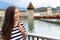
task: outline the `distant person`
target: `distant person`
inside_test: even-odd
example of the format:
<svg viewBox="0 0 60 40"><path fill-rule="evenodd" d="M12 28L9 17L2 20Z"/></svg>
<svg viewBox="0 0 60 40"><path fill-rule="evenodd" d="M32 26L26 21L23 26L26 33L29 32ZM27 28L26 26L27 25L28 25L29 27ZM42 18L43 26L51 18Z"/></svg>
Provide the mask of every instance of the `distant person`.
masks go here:
<svg viewBox="0 0 60 40"><path fill-rule="evenodd" d="M2 40L25 40L26 36L26 32L25 27L21 21L19 21L19 12L18 8L17 8L14 6L10 6L6 9L5 14L5 16L2 27Z"/></svg>

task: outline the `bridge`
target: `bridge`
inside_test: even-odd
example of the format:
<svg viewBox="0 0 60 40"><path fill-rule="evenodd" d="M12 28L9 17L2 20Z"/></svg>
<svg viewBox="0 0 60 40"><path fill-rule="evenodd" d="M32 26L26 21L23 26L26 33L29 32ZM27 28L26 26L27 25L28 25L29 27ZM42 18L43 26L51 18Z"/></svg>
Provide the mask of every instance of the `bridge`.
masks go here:
<svg viewBox="0 0 60 40"><path fill-rule="evenodd" d="M35 19L60 19L60 16L34 16Z"/></svg>

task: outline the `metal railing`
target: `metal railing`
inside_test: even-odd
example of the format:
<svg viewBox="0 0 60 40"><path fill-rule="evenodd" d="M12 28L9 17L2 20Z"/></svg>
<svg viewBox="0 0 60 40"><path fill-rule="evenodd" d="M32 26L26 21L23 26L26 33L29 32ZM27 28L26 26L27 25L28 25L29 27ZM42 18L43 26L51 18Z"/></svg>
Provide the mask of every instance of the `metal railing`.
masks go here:
<svg viewBox="0 0 60 40"><path fill-rule="evenodd" d="M55 38L51 37L48 37L44 36L46 37L37 35L36 34L28 33L28 40L60 40L60 38L56 38L54 37Z"/></svg>

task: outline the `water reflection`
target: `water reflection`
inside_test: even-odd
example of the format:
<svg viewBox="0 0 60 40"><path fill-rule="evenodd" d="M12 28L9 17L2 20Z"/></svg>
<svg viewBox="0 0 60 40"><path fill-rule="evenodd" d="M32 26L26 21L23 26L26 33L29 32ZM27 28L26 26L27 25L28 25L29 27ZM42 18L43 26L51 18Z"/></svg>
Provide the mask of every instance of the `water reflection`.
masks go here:
<svg viewBox="0 0 60 40"><path fill-rule="evenodd" d="M34 30L34 20L30 19L29 21L28 19L28 28L29 30L28 31L32 33Z"/></svg>

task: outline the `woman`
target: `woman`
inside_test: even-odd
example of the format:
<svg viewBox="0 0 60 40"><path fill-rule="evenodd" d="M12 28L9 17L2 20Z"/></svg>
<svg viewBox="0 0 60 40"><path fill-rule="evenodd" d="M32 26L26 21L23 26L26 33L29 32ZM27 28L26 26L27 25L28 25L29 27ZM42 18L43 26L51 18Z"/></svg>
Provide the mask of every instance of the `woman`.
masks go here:
<svg viewBox="0 0 60 40"><path fill-rule="evenodd" d="M19 22L19 11L15 6L11 6L7 8L5 12L5 16L4 21L2 27L2 39L5 40L25 40L26 31L24 26L22 22Z"/></svg>

